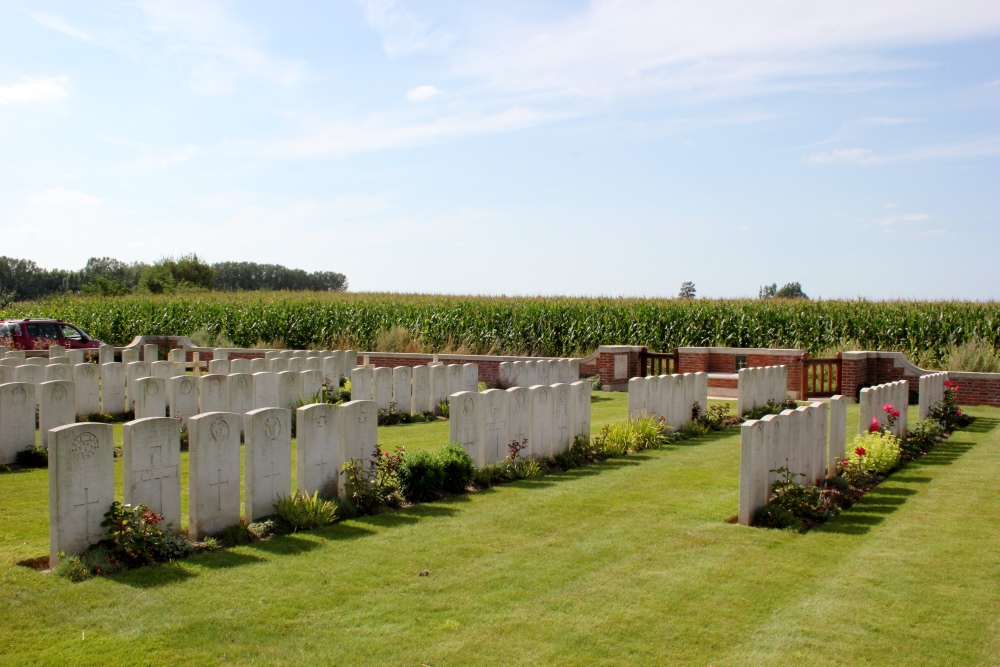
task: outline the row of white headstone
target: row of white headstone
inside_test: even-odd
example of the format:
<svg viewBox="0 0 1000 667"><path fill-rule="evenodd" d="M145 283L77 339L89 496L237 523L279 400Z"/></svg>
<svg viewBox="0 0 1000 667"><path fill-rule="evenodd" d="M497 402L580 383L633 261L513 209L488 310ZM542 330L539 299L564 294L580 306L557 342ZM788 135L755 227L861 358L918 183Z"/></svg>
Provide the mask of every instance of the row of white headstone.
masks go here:
<svg viewBox="0 0 1000 667"><path fill-rule="evenodd" d="M628 414L630 419L636 419L644 415L662 417L668 426L679 429L693 421L695 403L702 414L707 409L708 395L708 374L704 372L631 378L628 384Z"/></svg>
<svg viewBox="0 0 1000 667"><path fill-rule="evenodd" d="M524 458L546 459L569 450L577 436L590 440L591 383L578 381L570 384L562 383L511 388L506 390L490 389L480 393L465 390L449 396L450 443L462 445L480 467L508 458L512 442L523 448L519 454Z"/></svg>
<svg viewBox="0 0 1000 667"><path fill-rule="evenodd" d="M500 362L498 370L499 377L510 386L525 387L563 383L571 383L579 381L580 359L561 358L559 359L543 359L531 361Z"/></svg>
<svg viewBox="0 0 1000 667"><path fill-rule="evenodd" d="M746 368L738 370L738 391L737 414L741 415L763 406L770 402L776 404L783 404L787 398L788 367L784 365L770 366Z"/></svg>
<svg viewBox="0 0 1000 667"><path fill-rule="evenodd" d="M380 409L387 410L393 403L395 412L407 412L411 414L430 412L440 413L439 404L447 399L451 394L461 391L478 391L478 366L472 363L447 365L438 363L413 367L399 366L394 368L384 367L358 367L351 370L351 400L374 400Z"/></svg>
<svg viewBox="0 0 1000 667"><path fill-rule="evenodd" d="M217 533L241 520L240 473L241 466L240 433L245 433L242 517L248 522L273 513L279 496L291 494L291 410L279 408L262 408L243 415L229 412L211 412L191 417L188 425L190 454L188 460L189 503L188 533L194 538ZM101 521L114 500L113 426L91 422L52 428L49 463L50 565L56 566L60 552L76 554L102 539ZM339 406L318 404L300 408L297 417L297 492L335 495L344 492L338 476L344 462L358 458L367 466L377 447L376 409L370 401L352 401ZM123 425L123 503L134 505L143 504L164 517L176 533L181 530L181 465L179 431L175 419L157 417L134 420Z"/></svg>
<svg viewBox="0 0 1000 667"><path fill-rule="evenodd" d="M862 433L870 429L873 419L877 419L881 428L887 428L889 420L884 407L888 405L899 411L900 415L889 429L892 434L900 438L906 436L908 423L909 383L905 380L881 384L871 387L861 388L859 396L859 432Z"/></svg>
<svg viewBox="0 0 1000 667"><path fill-rule="evenodd" d="M919 378L918 385L919 389L918 410L918 420L923 420L930 416L931 409L944 399L945 383L949 378L948 372L938 372L924 375Z"/></svg>
<svg viewBox="0 0 1000 667"><path fill-rule="evenodd" d="M759 420L748 420L741 425L741 449L738 523L749 526L757 509L766 505L769 499L772 484L782 476L777 470L784 467L795 476L794 481L801 484L816 485L828 477L836 475L838 460L844 457L846 437L846 399L838 394L830 399L830 411L828 419L826 403L818 402L774 415L767 415Z"/></svg>

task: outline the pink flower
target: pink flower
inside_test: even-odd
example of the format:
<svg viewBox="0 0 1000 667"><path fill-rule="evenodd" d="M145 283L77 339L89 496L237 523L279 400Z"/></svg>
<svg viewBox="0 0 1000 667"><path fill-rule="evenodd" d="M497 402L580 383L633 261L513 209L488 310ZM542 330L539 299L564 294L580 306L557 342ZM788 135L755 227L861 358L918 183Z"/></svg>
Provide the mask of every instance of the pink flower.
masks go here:
<svg viewBox="0 0 1000 667"><path fill-rule="evenodd" d="M889 415L894 418L898 418L901 414L899 410L893 408L889 410Z"/></svg>
<svg viewBox="0 0 1000 667"><path fill-rule="evenodd" d="M873 433L881 431L881 426L879 422L878 418L872 418L870 426L868 430Z"/></svg>
<svg viewBox="0 0 1000 667"><path fill-rule="evenodd" d="M953 388L954 391L956 392L960 391L960 386L956 385Z"/></svg>
<svg viewBox="0 0 1000 667"><path fill-rule="evenodd" d="M961 409L957 409L956 412L958 416L962 416L963 414L962 410Z"/></svg>
<svg viewBox="0 0 1000 667"><path fill-rule="evenodd" d="M853 451L860 457L862 457L866 455L866 450L862 447L858 447Z"/></svg>
<svg viewBox="0 0 1000 667"><path fill-rule="evenodd" d="M947 388L952 388L954 385L953 381L949 379L945 381L943 386Z"/></svg>

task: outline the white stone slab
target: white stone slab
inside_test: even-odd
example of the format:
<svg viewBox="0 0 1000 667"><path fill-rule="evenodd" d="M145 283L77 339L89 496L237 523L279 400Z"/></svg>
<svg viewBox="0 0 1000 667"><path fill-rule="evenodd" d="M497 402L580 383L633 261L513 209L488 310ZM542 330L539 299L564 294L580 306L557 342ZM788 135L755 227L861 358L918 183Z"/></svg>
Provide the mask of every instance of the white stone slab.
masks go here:
<svg viewBox="0 0 1000 667"><path fill-rule="evenodd" d="M433 407L431 401L431 386L430 388L431 376L430 367L425 365L418 365L412 369L412 388L411 411L412 414L427 412L433 412Z"/></svg>
<svg viewBox="0 0 1000 667"><path fill-rule="evenodd" d="M628 402L627 406L629 419L635 420L647 413L648 385L646 378L638 377L634 377L629 380L628 385Z"/></svg>
<svg viewBox="0 0 1000 667"><path fill-rule="evenodd" d="M340 377L346 377L344 370L344 357L342 351L334 351L332 356L328 357L323 360L323 371L325 380L331 385L335 387L339 386Z"/></svg>
<svg viewBox="0 0 1000 667"><path fill-rule="evenodd" d="M139 349L135 348L126 348L121 351L121 363L127 367L129 363L134 363L140 361L139 357L140 355Z"/></svg>
<svg viewBox="0 0 1000 667"><path fill-rule="evenodd" d="M572 437L582 436L589 444L591 437L591 397L592 385L585 381L576 381L570 385L572 402Z"/></svg>
<svg viewBox="0 0 1000 667"><path fill-rule="evenodd" d="M240 358L230 360L230 365L229 374L251 374L252 363L250 359Z"/></svg>
<svg viewBox="0 0 1000 667"><path fill-rule="evenodd" d="M254 375L246 373L228 375L227 386L229 411L241 415L255 409L254 379ZM240 423L242 428L242 419Z"/></svg>
<svg viewBox="0 0 1000 667"><path fill-rule="evenodd" d="M121 416L126 410L125 402L126 398L126 392L125 367L119 362L109 362L101 365L101 412L115 416Z"/></svg>
<svg viewBox="0 0 1000 667"><path fill-rule="evenodd" d="M392 368L388 367L378 367L373 369L372 376L374 399L380 410L388 410L393 400L393 385Z"/></svg>
<svg viewBox="0 0 1000 667"><path fill-rule="evenodd" d="M288 372L288 359L278 357L280 358L273 359L268 362L268 371L273 373Z"/></svg>
<svg viewBox="0 0 1000 667"><path fill-rule="evenodd" d="M255 409L270 407L279 407L278 384L278 379L276 374L267 372L253 374L254 404Z"/></svg>
<svg viewBox="0 0 1000 667"><path fill-rule="evenodd" d="M44 380L45 382L52 381L73 381L73 374L72 367L67 364L54 364L45 367Z"/></svg>
<svg viewBox="0 0 1000 667"><path fill-rule="evenodd" d="M75 409L77 417L86 417L101 411L100 402L100 366L86 362L73 366L73 379L75 387Z"/></svg>
<svg viewBox="0 0 1000 667"><path fill-rule="evenodd" d="M168 351L168 361L175 364L181 365L186 363L187 357L186 349L182 348L174 348Z"/></svg>
<svg viewBox="0 0 1000 667"><path fill-rule="evenodd" d="M208 373L218 375L228 375L230 372L230 362L227 360L211 360L209 362Z"/></svg>
<svg viewBox="0 0 1000 667"><path fill-rule="evenodd" d="M524 364L524 368L522 382L521 386L528 388L541 383L538 380L538 362L532 361L526 361Z"/></svg>
<svg viewBox="0 0 1000 667"><path fill-rule="evenodd" d="M143 377L136 380L133 386L135 419L158 418L165 418L167 413L166 386L166 380L162 378ZM178 426L175 421L174 428Z"/></svg>
<svg viewBox="0 0 1000 667"><path fill-rule="evenodd" d="M211 374L200 377L199 382L199 413L216 412L230 412L229 402L228 375Z"/></svg>
<svg viewBox="0 0 1000 667"><path fill-rule="evenodd" d="M278 407L289 409L295 409L301 394L301 373L296 371L284 371L276 374L278 383Z"/></svg>
<svg viewBox="0 0 1000 667"><path fill-rule="evenodd" d="M48 464L49 502L50 567L55 569L61 551L69 555L78 554L105 537L105 531L100 525L114 500L114 447L113 428L111 424L81 423L54 428L49 434L50 443Z"/></svg>
<svg viewBox="0 0 1000 667"><path fill-rule="evenodd" d="M526 374L525 363L522 361L515 361L510 363L510 375L513 386L525 386Z"/></svg>
<svg viewBox="0 0 1000 667"><path fill-rule="evenodd" d="M316 356L311 356L306 358L303 370L316 371L322 375L322 364L323 358Z"/></svg>
<svg viewBox="0 0 1000 667"><path fill-rule="evenodd" d="M154 344L146 344L142 346L143 355L142 353L142 360L148 364L159 361L159 353L158 346Z"/></svg>
<svg viewBox="0 0 1000 667"><path fill-rule="evenodd" d="M465 391L478 391L479 386L478 367L476 363L467 363L463 365L464 385Z"/></svg>
<svg viewBox="0 0 1000 667"><path fill-rule="evenodd" d="M268 372L269 364L267 360L259 358L251 359L251 374L255 374L261 372Z"/></svg>
<svg viewBox="0 0 1000 667"><path fill-rule="evenodd" d="M150 364L140 361L135 361L126 364L126 381L127 391L128 409L134 410L135 394L132 388L139 379L149 377L150 375Z"/></svg>
<svg viewBox="0 0 1000 667"><path fill-rule="evenodd" d="M322 372L318 370L307 370L300 373L300 399L303 404L307 404L320 401L321 397L323 377Z"/></svg>
<svg viewBox="0 0 1000 667"><path fill-rule="evenodd" d="M487 463L484 438L482 430L485 419L482 415L481 394L463 391L450 395L449 422L449 441L453 444L460 444L472 457L477 467L481 467Z"/></svg>
<svg viewBox="0 0 1000 667"><path fill-rule="evenodd" d="M185 428L190 417L199 414L199 405L197 383L197 377L185 375L172 378L167 381L170 409L170 416L180 421L180 427Z"/></svg>
<svg viewBox="0 0 1000 667"><path fill-rule="evenodd" d="M513 362L500 362L498 366L498 379L510 386L517 386L517 383L514 381L515 377Z"/></svg>
<svg viewBox="0 0 1000 667"><path fill-rule="evenodd" d="M552 388L554 394L553 405L553 438L552 447L553 455L564 453L569 450L573 443L574 427L572 411L573 405L570 385L565 383L556 383Z"/></svg>
<svg viewBox="0 0 1000 667"><path fill-rule="evenodd" d="M297 372L299 373L305 370L305 359L301 357L294 357L288 360L287 370L291 372Z"/></svg>
<svg viewBox="0 0 1000 667"><path fill-rule="evenodd" d="M496 462L507 458L512 440L509 435L509 396L506 391L497 389L490 389L482 392L481 403L482 432L484 439L484 456L488 463ZM522 455L527 455L526 450Z"/></svg>
<svg viewBox="0 0 1000 667"><path fill-rule="evenodd" d="M526 447L521 452L522 457L528 458L531 454L531 441L532 407L530 392L528 387L514 387L506 390L508 394L508 438L511 442L516 441Z"/></svg>
<svg viewBox="0 0 1000 667"><path fill-rule="evenodd" d="M35 447L36 384L21 382L10 382L0 386L0 463L6 464L14 462L18 452Z"/></svg>
<svg viewBox="0 0 1000 667"><path fill-rule="evenodd" d="M662 415L661 409L662 403L661 380L659 376L645 377L646 391L646 414L653 417Z"/></svg>
<svg viewBox="0 0 1000 667"><path fill-rule="evenodd" d="M551 364L549 360L538 360L536 363L536 376L538 385L550 385L556 381L552 379Z"/></svg>
<svg viewBox="0 0 1000 667"><path fill-rule="evenodd" d="M291 426L292 414L290 410L281 408L263 408L246 413L244 420L245 443L244 516L247 521L253 521L275 513L275 504L281 495L291 496Z"/></svg>
<svg viewBox="0 0 1000 667"><path fill-rule="evenodd" d="M373 369L364 367L356 367L351 370L350 376L351 380L351 396L352 400L373 400Z"/></svg>
<svg viewBox="0 0 1000 667"><path fill-rule="evenodd" d="M397 366L392 369L392 401L397 412L413 414L412 407L412 394L411 387L412 371L410 367L404 366Z"/></svg>
<svg viewBox="0 0 1000 667"><path fill-rule="evenodd" d="M351 370L358 366L358 355L356 351L352 350L346 350L344 353L344 362L345 376L348 375Z"/></svg>
<svg viewBox="0 0 1000 667"><path fill-rule="evenodd" d="M537 385L529 388L532 414L532 426L530 446L531 455L539 459L546 459L553 456L553 447L554 433L553 424L554 402L554 393L549 386Z"/></svg>
<svg viewBox="0 0 1000 667"><path fill-rule="evenodd" d="M65 346L59 345L50 345L48 350L48 354L49 358L59 357L65 355L66 350Z"/></svg>
<svg viewBox="0 0 1000 667"><path fill-rule="evenodd" d="M25 359L22 365L44 367L48 365L49 361L46 357L31 357Z"/></svg>
<svg viewBox="0 0 1000 667"><path fill-rule="evenodd" d="M466 391L464 377L464 373L462 365L458 364L451 364L446 366L447 370L448 396L461 391Z"/></svg>
<svg viewBox="0 0 1000 667"><path fill-rule="evenodd" d="M240 414L213 412L191 417L188 423L189 441L189 535L195 539L207 535L217 534L227 527L240 522L240 435L244 416Z"/></svg>
<svg viewBox="0 0 1000 667"><path fill-rule="evenodd" d="M162 527L176 533L181 531L180 482L180 433L176 419L161 417L136 419L123 425L123 502L134 506L141 504L164 517ZM148 378L142 382L163 382L163 378ZM137 403L142 400L137 396Z"/></svg>
<svg viewBox="0 0 1000 667"><path fill-rule="evenodd" d="M448 386L447 371L445 366L440 364L430 366L430 390L431 394L430 403L430 410L436 414L440 414L439 404L444 401L448 400Z"/></svg>
<svg viewBox="0 0 1000 667"><path fill-rule="evenodd" d="M354 460L360 460L366 471L370 471L372 463L377 455L377 406L373 400L365 401L359 400L346 402L340 406L340 437L341 459L344 463Z"/></svg>
<svg viewBox="0 0 1000 667"><path fill-rule="evenodd" d="M298 408L296 420L296 439L297 491L302 494L311 495L318 491L322 497L329 498L339 495L338 483L342 466L340 440L340 406L323 403L317 403Z"/></svg>

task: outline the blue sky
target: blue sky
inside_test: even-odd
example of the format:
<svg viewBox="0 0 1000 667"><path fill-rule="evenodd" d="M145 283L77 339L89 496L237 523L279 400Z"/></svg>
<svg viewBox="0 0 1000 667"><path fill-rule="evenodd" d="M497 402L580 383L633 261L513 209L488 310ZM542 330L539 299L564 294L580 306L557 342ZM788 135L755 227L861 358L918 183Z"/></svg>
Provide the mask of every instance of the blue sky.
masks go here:
<svg viewBox="0 0 1000 667"><path fill-rule="evenodd" d="M812 297L1000 299L1000 4L994 1L690 2L373 2L206 2L0 3L0 254L32 258L44 267L80 268L91 255L133 261L196 252L210 261L245 260L346 273L353 291L671 296L689 279L703 296L755 296L759 285L799 281Z"/></svg>

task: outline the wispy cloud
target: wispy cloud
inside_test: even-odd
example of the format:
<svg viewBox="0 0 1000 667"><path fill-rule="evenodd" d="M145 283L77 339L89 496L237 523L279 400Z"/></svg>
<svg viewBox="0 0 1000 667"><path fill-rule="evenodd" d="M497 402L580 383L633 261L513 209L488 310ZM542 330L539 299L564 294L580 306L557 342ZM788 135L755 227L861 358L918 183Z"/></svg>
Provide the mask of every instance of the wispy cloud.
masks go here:
<svg viewBox="0 0 1000 667"><path fill-rule="evenodd" d="M92 44L98 44L102 42L90 32L77 27L60 17L47 12L36 11L27 13L40 25Z"/></svg>
<svg viewBox="0 0 1000 667"><path fill-rule="evenodd" d="M197 155L201 151L196 145L187 145L181 147L163 150L155 150L125 165L126 169L143 168L156 168L173 166L187 161Z"/></svg>
<svg viewBox="0 0 1000 667"><path fill-rule="evenodd" d="M430 99L440 93L440 90L436 87L432 85L423 85L414 88L407 92L407 98L416 101L422 101Z"/></svg>
<svg viewBox="0 0 1000 667"><path fill-rule="evenodd" d="M440 51L449 45L453 38L442 29L434 26L432 22L421 18L404 7L402 3L395 0L367 0L365 7L365 20L379 35L382 41L384 51L391 57L426 51Z"/></svg>
<svg viewBox="0 0 1000 667"><path fill-rule="evenodd" d="M64 76L41 76L37 77L28 77L15 84L7 86L0 85L0 107L14 105L26 106L37 103L57 101L68 95L67 87L68 77Z"/></svg>
<svg viewBox="0 0 1000 667"><path fill-rule="evenodd" d="M867 166L898 162L980 158L1000 155L1000 137L986 137L978 140L926 146L890 153L879 153L867 148L845 148L811 154L806 159L810 162L818 164L848 164Z"/></svg>
<svg viewBox="0 0 1000 667"><path fill-rule="evenodd" d="M883 217L873 219L873 223L884 226L890 226L904 223L925 222L931 220L931 215L924 213L917 214L895 214Z"/></svg>

